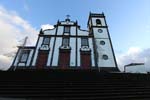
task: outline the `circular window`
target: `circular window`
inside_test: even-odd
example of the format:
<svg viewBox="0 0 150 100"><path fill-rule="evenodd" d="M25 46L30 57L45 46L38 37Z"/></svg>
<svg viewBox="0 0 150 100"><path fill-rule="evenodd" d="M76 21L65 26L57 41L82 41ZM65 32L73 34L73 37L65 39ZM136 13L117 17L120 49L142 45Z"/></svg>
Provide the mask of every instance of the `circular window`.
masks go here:
<svg viewBox="0 0 150 100"><path fill-rule="evenodd" d="M105 45L105 41L100 41L101 46L102 45Z"/></svg>
<svg viewBox="0 0 150 100"><path fill-rule="evenodd" d="M101 33L104 31L102 29L98 29L98 32Z"/></svg>
<svg viewBox="0 0 150 100"><path fill-rule="evenodd" d="M108 56L107 55L103 55L102 57L104 60L108 60Z"/></svg>

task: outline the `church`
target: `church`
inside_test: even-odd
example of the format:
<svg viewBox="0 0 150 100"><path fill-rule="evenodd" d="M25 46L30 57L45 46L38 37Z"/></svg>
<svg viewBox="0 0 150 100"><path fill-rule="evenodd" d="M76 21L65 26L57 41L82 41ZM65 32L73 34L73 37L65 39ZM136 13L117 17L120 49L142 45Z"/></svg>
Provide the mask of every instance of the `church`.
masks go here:
<svg viewBox="0 0 150 100"><path fill-rule="evenodd" d="M48 70L52 70L56 69L61 70L98 70L101 72L118 72L119 70L117 65L115 56L112 44L111 39L106 21L104 13L98 14L100 13L91 13L90 12L89 17L87 22L88 30L84 30L80 29L80 26L77 21L73 21L68 17L63 21L58 21L56 25L55 24L53 29L40 30L37 42L35 46L20 46L18 47L18 51L10 68L10 70L20 70L25 69L40 70L44 69Z"/></svg>

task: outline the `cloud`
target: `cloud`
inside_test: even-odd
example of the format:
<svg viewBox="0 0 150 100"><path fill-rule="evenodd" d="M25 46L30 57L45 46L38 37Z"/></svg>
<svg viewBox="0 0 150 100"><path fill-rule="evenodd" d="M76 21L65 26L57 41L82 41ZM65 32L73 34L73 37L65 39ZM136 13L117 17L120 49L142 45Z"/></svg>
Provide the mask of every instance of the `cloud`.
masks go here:
<svg viewBox="0 0 150 100"><path fill-rule="evenodd" d="M25 2L23 6L23 7L25 11L29 12L27 11L29 11L29 7Z"/></svg>
<svg viewBox="0 0 150 100"><path fill-rule="evenodd" d="M19 44L19 40L23 40L27 35L29 37L28 41L31 41L29 42L31 43L27 42L27 45L35 45L35 43L37 39L37 35L38 33L36 29L31 26L29 22L25 20L21 17L14 11L7 10L7 9L2 6L0 6L0 47L1 45L0 54L0 69L4 70L8 69L11 63L12 58L11 60L10 58L6 56L7 54L12 52L16 52L17 50L16 46Z"/></svg>
<svg viewBox="0 0 150 100"><path fill-rule="evenodd" d="M126 53L120 54L117 55L117 62L119 67L122 72L123 70L124 65L126 65L130 63L145 63L146 70L149 71L150 71L150 65L149 67L150 63L150 48L144 49L142 49L138 47L130 47Z"/></svg>
<svg viewBox="0 0 150 100"><path fill-rule="evenodd" d="M22 0L23 4L23 9L27 12L29 12L30 8L29 4L28 4L27 0Z"/></svg>
<svg viewBox="0 0 150 100"><path fill-rule="evenodd" d="M41 25L42 30L51 29L55 28L54 27L53 25L47 24L43 24L45 25Z"/></svg>
<svg viewBox="0 0 150 100"><path fill-rule="evenodd" d="M2 55L0 55L0 69L3 70L7 70L10 66L11 62L12 64L12 59L6 56Z"/></svg>

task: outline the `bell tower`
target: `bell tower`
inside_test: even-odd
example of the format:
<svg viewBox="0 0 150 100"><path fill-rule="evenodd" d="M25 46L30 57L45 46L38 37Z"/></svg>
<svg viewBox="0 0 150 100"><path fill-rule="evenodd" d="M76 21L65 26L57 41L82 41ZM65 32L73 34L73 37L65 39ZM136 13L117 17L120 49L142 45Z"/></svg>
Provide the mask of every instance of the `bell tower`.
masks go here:
<svg viewBox="0 0 150 100"><path fill-rule="evenodd" d="M111 40L109 33L107 24L105 18L104 14L90 13L88 21L88 26L90 33L94 38L93 37L93 42L95 53L95 58L96 64L100 71L105 71L109 72L114 71L112 72L116 71L119 71L117 66L116 59L115 57L113 48Z"/></svg>

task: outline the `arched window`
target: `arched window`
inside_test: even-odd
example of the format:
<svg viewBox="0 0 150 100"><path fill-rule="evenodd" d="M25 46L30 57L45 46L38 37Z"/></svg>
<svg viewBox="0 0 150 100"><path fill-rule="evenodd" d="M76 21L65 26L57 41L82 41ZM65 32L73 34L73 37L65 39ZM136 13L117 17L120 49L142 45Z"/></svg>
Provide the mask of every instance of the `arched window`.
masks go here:
<svg viewBox="0 0 150 100"><path fill-rule="evenodd" d="M23 63L25 63L27 61L29 54L30 51L28 50L22 50L20 58L20 62Z"/></svg>
<svg viewBox="0 0 150 100"><path fill-rule="evenodd" d="M64 26L64 33L70 33L70 26Z"/></svg>
<svg viewBox="0 0 150 100"><path fill-rule="evenodd" d="M43 41L44 46L45 45L49 45L50 39L51 38L45 37Z"/></svg>
<svg viewBox="0 0 150 100"><path fill-rule="evenodd" d="M101 25L101 20L100 19L96 19L96 23L97 25Z"/></svg>
<svg viewBox="0 0 150 100"><path fill-rule="evenodd" d="M65 38L67 37L63 38L62 45L66 47L67 46L69 46L69 38Z"/></svg>
<svg viewBox="0 0 150 100"><path fill-rule="evenodd" d="M81 46L88 46L88 38L81 38Z"/></svg>

